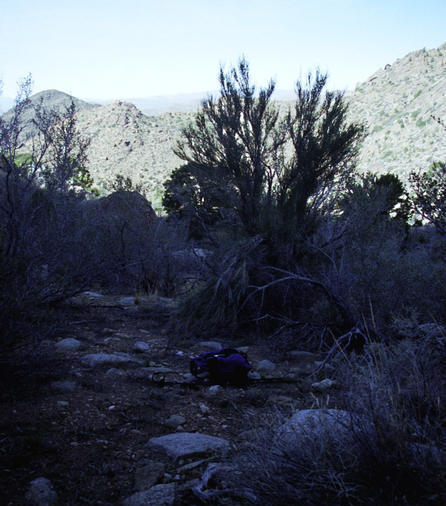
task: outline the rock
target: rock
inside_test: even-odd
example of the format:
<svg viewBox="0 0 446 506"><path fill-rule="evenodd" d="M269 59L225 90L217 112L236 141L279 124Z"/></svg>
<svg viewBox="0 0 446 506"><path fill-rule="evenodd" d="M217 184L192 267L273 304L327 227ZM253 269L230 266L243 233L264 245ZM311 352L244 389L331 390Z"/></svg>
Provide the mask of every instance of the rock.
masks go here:
<svg viewBox="0 0 446 506"><path fill-rule="evenodd" d="M57 350L62 352L75 351L79 350L81 346L81 342L76 339L72 338L65 338L55 344L55 346Z"/></svg>
<svg viewBox="0 0 446 506"><path fill-rule="evenodd" d="M210 413L210 409L207 405L203 403L199 403L199 408L202 414L207 415Z"/></svg>
<svg viewBox="0 0 446 506"><path fill-rule="evenodd" d="M175 429L179 426L185 423L186 420L184 416L178 415L171 415L163 424L173 429Z"/></svg>
<svg viewBox="0 0 446 506"><path fill-rule="evenodd" d="M301 437L314 439L326 435L333 437L340 440L352 439L354 435L354 430L360 430L360 420L352 414L344 410L332 409L307 409L298 411L283 425L279 428L278 433L279 438L285 442L291 442L303 438Z"/></svg>
<svg viewBox="0 0 446 506"><path fill-rule="evenodd" d="M132 296L127 296L129 297L121 297L119 300L119 304L123 306L132 306L136 305L136 298Z"/></svg>
<svg viewBox="0 0 446 506"><path fill-rule="evenodd" d="M99 298L103 298L104 296L101 294L96 292L90 291L87 291L83 292L79 295L83 295L83 296L95 299Z"/></svg>
<svg viewBox="0 0 446 506"><path fill-rule="evenodd" d="M111 353L113 354L101 353L87 354L82 357L82 363L87 366L92 368L104 365L144 365L144 361L133 357L125 353L116 353Z"/></svg>
<svg viewBox="0 0 446 506"><path fill-rule="evenodd" d="M211 351L215 350L219 350L223 348L222 344L218 342L214 341L203 341L205 342L200 342L200 347L203 348L207 349Z"/></svg>
<svg viewBox="0 0 446 506"><path fill-rule="evenodd" d="M68 380L64 381L56 381L51 383L51 388L54 390L62 392L71 392L75 390L76 386L77 386L75 381L71 381Z"/></svg>
<svg viewBox="0 0 446 506"><path fill-rule="evenodd" d="M229 442L222 438L199 433L192 433L184 432L182 433L174 433L159 437L151 438L148 443L150 447L162 449L167 455L175 460L184 457L197 456L211 454L220 451L224 452L229 450Z"/></svg>
<svg viewBox="0 0 446 506"><path fill-rule="evenodd" d="M27 500L33 505L38 506L51 506L56 504L58 499L55 491L54 491L52 483L48 479L43 477L35 478L30 484L30 488L26 496Z"/></svg>
<svg viewBox="0 0 446 506"><path fill-rule="evenodd" d="M261 375L257 372L252 370L248 372L248 378L252 380L257 380L261 379Z"/></svg>
<svg viewBox="0 0 446 506"><path fill-rule="evenodd" d="M216 394L222 391L222 386L220 385L211 385L213 386L209 387L208 392L214 395L215 394Z"/></svg>
<svg viewBox="0 0 446 506"><path fill-rule="evenodd" d="M185 382L190 383L191 383L195 382L196 379L194 375L190 373L185 373L181 376L183 376Z"/></svg>
<svg viewBox="0 0 446 506"><path fill-rule="evenodd" d="M312 383L311 388L313 391L320 392L324 392L332 388L336 385L336 382L333 380L327 378L319 382L316 382Z"/></svg>
<svg viewBox="0 0 446 506"><path fill-rule="evenodd" d="M160 462L151 462L142 467L137 469L135 475L135 490L140 491L146 490L155 485L161 480L165 472L165 465Z"/></svg>
<svg viewBox="0 0 446 506"><path fill-rule="evenodd" d="M133 346L133 351L141 353L149 352L150 350L150 346L146 343L142 341L136 341Z"/></svg>
<svg viewBox="0 0 446 506"><path fill-rule="evenodd" d="M171 506L174 504L175 496L175 483L170 483L168 484L162 484L156 485L147 490L136 493L126 499L122 503L123 506Z"/></svg>
<svg viewBox="0 0 446 506"><path fill-rule="evenodd" d="M266 359L261 361L260 361L257 367L257 371L262 375L271 373L276 369L276 365L272 362Z"/></svg>

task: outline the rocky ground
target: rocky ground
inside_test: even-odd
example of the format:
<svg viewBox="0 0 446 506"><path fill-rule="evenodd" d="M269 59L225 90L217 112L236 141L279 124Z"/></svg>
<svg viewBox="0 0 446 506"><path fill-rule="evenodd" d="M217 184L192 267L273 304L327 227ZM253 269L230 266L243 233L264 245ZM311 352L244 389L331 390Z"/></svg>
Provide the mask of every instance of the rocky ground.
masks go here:
<svg viewBox="0 0 446 506"><path fill-rule="evenodd" d="M258 343L222 340L215 336L215 342L183 341L169 332L161 307L143 307L132 297L106 297L91 293L77 298L59 311L64 318L54 337L34 346L25 363L14 365L15 355L4 356L1 363L0 492L4 505L43 504L80 505L199 504L210 491L212 478L218 471L221 452L240 452L260 420L278 409L290 415L298 409L328 404L327 387L333 399L333 384L314 385L316 379L310 375L322 357L296 350L284 356L274 356ZM254 369L250 384L243 388L214 386L196 381L189 373L189 360L193 356L219 346L243 346ZM229 500L228 504L243 504L242 498Z"/></svg>

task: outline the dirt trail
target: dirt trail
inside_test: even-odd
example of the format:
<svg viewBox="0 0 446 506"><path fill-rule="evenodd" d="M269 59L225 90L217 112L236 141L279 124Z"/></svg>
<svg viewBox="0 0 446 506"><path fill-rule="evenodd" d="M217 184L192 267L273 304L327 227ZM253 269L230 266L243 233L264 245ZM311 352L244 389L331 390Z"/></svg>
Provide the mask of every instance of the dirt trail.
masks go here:
<svg viewBox="0 0 446 506"><path fill-rule="evenodd" d="M141 471L160 461L164 467L156 482L165 483L175 480L180 493L176 504L181 504L181 497L188 497L187 484L201 476L208 460L179 475L175 464L146 447L149 438L178 431L199 432L224 438L235 446L243 442L243 432L250 428L254 420L261 420L270 409L280 409L291 412L297 408L308 406L314 401L304 380L295 383L251 385L244 388L227 387L212 391L208 385L188 384L189 357L203 351L198 342L172 347L161 313L140 313L129 311L128 307L94 307L90 305L65 309L63 325L58 329L55 339L41 342L27 366L11 368L4 361L2 371L0 438L0 494L4 505L23 505L25 493L33 479L43 476L51 481L62 505L94 504L103 505L116 504L141 488ZM90 354L126 355L137 362L109 363L93 366L84 359ZM54 343L72 337L82 344L77 351L58 351ZM250 345L248 356L253 364L262 358L261 347ZM178 429L168 424L171 415L178 415L186 419ZM138 346L148 351L136 351L135 342L146 343ZM223 346L232 346L237 343L222 341ZM157 381L163 377L167 380L167 384ZM290 365L282 362L280 368Z"/></svg>

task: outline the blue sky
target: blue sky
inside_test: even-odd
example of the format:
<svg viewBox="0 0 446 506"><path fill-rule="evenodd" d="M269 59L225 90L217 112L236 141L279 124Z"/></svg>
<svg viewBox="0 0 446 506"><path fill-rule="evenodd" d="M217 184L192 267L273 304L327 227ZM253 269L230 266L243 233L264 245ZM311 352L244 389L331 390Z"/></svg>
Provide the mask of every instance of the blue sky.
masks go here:
<svg viewBox="0 0 446 506"><path fill-rule="evenodd" d="M28 73L32 73L35 92L53 87L84 99L115 99L216 90L219 65L234 65L242 54L249 61L253 78L258 85L265 85L271 76L276 80L278 89L293 89L296 79L317 66L329 73L331 88L351 89L378 69L413 50L437 47L446 42L446 0L440 0L220 0L69 0L0 0L0 78L3 82L3 96L15 96L17 81Z"/></svg>

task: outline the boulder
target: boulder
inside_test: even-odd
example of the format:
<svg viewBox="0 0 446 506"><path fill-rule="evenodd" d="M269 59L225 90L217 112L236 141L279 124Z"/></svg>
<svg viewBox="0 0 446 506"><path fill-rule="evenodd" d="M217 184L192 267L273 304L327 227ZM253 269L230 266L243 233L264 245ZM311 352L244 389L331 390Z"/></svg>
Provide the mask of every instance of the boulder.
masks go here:
<svg viewBox="0 0 446 506"><path fill-rule="evenodd" d="M355 431L361 430L361 420L348 411L335 409L308 409L298 411L284 424L280 427L277 433L279 439L286 443L298 440L302 438L308 438L315 439L324 436L333 437L341 441L349 440L353 439Z"/></svg>
<svg viewBox="0 0 446 506"><path fill-rule="evenodd" d="M229 442L222 438L199 433L194 433L182 432L180 433L174 433L159 437L151 438L148 443L149 447L160 449L166 453L170 457L176 460L181 458L211 454L218 452L224 452L229 450Z"/></svg>
<svg viewBox="0 0 446 506"><path fill-rule="evenodd" d="M136 493L126 499L122 503L123 506L171 506L174 504L175 496L175 483L170 483L168 484L162 484L156 485L147 490Z"/></svg>
<svg viewBox="0 0 446 506"><path fill-rule="evenodd" d="M31 481L29 490L26 496L29 503L36 506L49 506L56 505L58 499L55 491L54 491L52 483L48 479L43 477L39 477Z"/></svg>

